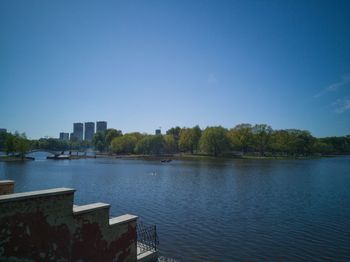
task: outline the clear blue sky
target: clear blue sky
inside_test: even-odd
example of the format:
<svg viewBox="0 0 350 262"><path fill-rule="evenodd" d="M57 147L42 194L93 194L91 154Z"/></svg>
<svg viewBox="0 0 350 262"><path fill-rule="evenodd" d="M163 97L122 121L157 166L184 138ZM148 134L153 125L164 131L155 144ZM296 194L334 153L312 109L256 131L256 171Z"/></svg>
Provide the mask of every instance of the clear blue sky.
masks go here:
<svg viewBox="0 0 350 262"><path fill-rule="evenodd" d="M27 133L31 139L47 136L57 137L60 131L72 132L72 122L107 120L109 127L119 128L124 132L137 131L153 133L160 125L163 132L172 126L221 125L228 128L240 123L267 123L275 129L296 128L310 130L314 136L350 135L350 1L213 1L147 1L19 1L1 0L0 8L0 127Z"/></svg>

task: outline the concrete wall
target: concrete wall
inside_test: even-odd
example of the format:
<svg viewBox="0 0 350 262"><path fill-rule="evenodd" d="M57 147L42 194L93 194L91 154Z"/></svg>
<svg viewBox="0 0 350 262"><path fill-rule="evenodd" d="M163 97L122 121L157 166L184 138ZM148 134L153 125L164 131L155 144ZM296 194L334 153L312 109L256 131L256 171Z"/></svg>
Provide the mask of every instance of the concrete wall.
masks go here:
<svg viewBox="0 0 350 262"><path fill-rule="evenodd" d="M0 182L0 195L12 194L14 191L14 181L12 180L3 180L1 181Z"/></svg>
<svg viewBox="0 0 350 262"><path fill-rule="evenodd" d="M126 215L110 219L109 214L110 204L99 203L83 206L73 206L74 194L75 190L67 188L56 188L58 189L44 190L25 193L12 194L0 196L0 261L16 260L47 261L137 261L136 236L136 216Z"/></svg>

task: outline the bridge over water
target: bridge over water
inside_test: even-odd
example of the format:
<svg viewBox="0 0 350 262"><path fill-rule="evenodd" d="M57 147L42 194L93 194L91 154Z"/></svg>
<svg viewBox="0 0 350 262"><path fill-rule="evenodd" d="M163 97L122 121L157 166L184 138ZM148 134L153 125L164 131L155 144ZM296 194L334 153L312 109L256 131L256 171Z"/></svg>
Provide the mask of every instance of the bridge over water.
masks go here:
<svg viewBox="0 0 350 262"><path fill-rule="evenodd" d="M55 155L60 154L63 152L61 151L57 151L45 149L34 149L29 151L25 154L29 154L37 152L44 152L49 153Z"/></svg>
<svg viewBox="0 0 350 262"><path fill-rule="evenodd" d="M72 150L66 150L58 151L46 149L33 149L29 151L25 154L29 154L37 152L45 152L54 155L67 154L71 153L72 155L83 154L81 153L86 154L87 152L88 151L84 151L78 150L80 151Z"/></svg>

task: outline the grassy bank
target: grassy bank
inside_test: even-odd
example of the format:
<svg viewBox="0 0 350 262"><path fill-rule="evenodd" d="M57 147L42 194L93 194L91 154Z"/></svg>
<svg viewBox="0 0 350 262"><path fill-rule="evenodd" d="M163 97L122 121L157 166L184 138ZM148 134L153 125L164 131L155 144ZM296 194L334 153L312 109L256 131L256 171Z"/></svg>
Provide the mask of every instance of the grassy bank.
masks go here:
<svg viewBox="0 0 350 262"><path fill-rule="evenodd" d="M156 155L134 154L123 155L99 154L96 155L97 158L108 158L117 159L140 160L158 160L160 161L165 159L180 160L212 160L210 161L217 160L239 159L246 160L301 160L314 159L328 157L334 157L337 155L327 155L297 156L269 156L247 155L233 155L219 156L215 157L210 155L198 154L187 154L181 153L183 154L176 154Z"/></svg>

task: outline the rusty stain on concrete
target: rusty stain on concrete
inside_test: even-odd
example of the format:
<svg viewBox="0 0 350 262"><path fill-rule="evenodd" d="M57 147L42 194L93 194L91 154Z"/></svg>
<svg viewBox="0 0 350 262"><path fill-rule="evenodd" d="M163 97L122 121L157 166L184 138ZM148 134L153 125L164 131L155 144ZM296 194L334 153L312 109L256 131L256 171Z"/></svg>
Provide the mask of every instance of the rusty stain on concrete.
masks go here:
<svg viewBox="0 0 350 262"><path fill-rule="evenodd" d="M83 213L73 213L73 207L74 189L54 189L22 194L13 194L0 196L0 261L9 260L58 261L137 261L136 240L136 216L127 216L109 220L109 206L103 203L97 204L85 209ZM119 221L116 223L108 223L111 221Z"/></svg>

